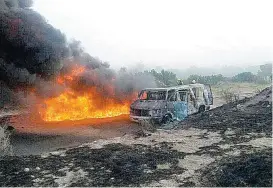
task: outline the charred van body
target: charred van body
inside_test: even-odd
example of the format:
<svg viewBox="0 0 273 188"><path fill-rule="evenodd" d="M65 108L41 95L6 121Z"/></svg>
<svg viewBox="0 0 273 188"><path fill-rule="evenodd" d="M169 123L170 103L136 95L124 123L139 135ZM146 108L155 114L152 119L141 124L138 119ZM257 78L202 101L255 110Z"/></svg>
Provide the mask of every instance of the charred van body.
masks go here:
<svg viewBox="0 0 273 188"><path fill-rule="evenodd" d="M141 91L138 96L138 99L131 104L130 109L130 119L133 121L138 122L142 120L153 120L160 123L166 123L170 121L175 120L181 121L191 114L204 111L210 108L213 103L213 98L210 86L202 84L190 84L188 85L181 85L176 87L162 88L148 88Z"/></svg>

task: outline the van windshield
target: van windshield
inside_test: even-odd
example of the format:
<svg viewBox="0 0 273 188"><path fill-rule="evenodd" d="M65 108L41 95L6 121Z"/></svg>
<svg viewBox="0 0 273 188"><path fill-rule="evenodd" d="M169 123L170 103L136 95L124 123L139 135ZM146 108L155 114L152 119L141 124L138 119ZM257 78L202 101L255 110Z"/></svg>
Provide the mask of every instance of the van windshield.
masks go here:
<svg viewBox="0 0 273 188"><path fill-rule="evenodd" d="M166 100L166 95L167 91L160 91L154 90L150 91L150 90L148 91L144 90L140 92L139 99L142 100Z"/></svg>

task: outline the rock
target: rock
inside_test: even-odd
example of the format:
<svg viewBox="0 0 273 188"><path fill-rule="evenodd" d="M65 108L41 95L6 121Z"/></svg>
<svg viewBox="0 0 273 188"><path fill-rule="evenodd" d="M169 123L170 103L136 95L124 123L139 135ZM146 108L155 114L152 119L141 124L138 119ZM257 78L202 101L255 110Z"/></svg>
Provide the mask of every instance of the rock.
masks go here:
<svg viewBox="0 0 273 188"><path fill-rule="evenodd" d="M167 163L163 164L159 164L157 165L157 169L162 169L160 170L165 169L170 169L171 168L171 164Z"/></svg>
<svg viewBox="0 0 273 188"><path fill-rule="evenodd" d="M25 168L24 170L25 172L29 172L31 170L29 168Z"/></svg>
<svg viewBox="0 0 273 188"><path fill-rule="evenodd" d="M153 173L153 171L149 169L144 169L144 173L149 173L147 174Z"/></svg>

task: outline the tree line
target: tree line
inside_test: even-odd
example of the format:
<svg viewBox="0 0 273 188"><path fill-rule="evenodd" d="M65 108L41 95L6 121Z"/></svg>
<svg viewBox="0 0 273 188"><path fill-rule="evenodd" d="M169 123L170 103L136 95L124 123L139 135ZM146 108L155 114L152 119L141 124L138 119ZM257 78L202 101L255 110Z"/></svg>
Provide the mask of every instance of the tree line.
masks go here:
<svg viewBox="0 0 273 188"><path fill-rule="evenodd" d="M221 82L245 82L262 84L269 83L272 81L272 65L273 64L269 63L260 66L260 69L257 74L254 74L250 72L243 72L236 75L232 77L225 77L221 74L212 75L208 76L195 75L191 75L187 78L182 80L183 84L188 84L192 82L194 80L199 83L215 85ZM170 71L164 70L162 70L158 72L156 70L152 69L153 70L147 71L147 70L143 72L145 74L149 74L153 76L158 87L165 87L176 86L178 83L179 78L177 78L176 74Z"/></svg>

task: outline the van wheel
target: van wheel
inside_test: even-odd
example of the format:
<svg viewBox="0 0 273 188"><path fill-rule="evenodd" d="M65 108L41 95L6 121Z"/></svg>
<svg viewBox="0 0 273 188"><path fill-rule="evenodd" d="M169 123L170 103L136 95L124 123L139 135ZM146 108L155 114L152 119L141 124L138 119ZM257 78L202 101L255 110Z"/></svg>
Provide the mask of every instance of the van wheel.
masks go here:
<svg viewBox="0 0 273 188"><path fill-rule="evenodd" d="M201 113L205 111L205 105L204 107L203 105L199 107L199 109L198 113Z"/></svg>
<svg viewBox="0 0 273 188"><path fill-rule="evenodd" d="M173 121L171 115L168 114L164 116L162 120L162 124L167 124Z"/></svg>

